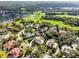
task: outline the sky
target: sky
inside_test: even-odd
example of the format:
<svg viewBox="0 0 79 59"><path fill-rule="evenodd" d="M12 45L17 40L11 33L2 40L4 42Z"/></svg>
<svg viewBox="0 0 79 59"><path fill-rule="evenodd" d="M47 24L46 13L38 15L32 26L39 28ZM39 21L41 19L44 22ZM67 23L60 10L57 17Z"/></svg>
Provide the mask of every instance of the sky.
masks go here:
<svg viewBox="0 0 79 59"><path fill-rule="evenodd" d="M79 1L79 0L0 0L1 1Z"/></svg>

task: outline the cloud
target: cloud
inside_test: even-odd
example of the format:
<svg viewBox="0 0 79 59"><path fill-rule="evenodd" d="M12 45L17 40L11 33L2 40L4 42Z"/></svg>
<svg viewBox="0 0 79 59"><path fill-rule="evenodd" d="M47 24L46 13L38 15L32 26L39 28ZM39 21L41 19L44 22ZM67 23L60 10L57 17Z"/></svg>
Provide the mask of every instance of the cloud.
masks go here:
<svg viewBox="0 0 79 59"><path fill-rule="evenodd" d="M79 0L0 0L1 1L79 1Z"/></svg>

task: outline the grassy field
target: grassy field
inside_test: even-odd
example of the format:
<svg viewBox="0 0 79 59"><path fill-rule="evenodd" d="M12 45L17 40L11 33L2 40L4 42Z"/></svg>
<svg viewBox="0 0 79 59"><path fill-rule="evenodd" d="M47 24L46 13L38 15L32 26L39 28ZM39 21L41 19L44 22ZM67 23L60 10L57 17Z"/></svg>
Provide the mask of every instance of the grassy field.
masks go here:
<svg viewBox="0 0 79 59"><path fill-rule="evenodd" d="M79 26L72 26L68 24L66 24L60 21L50 20L41 20L44 22L48 22L52 24L61 26L62 27L66 27L73 30L79 30Z"/></svg>
<svg viewBox="0 0 79 59"><path fill-rule="evenodd" d="M32 20L42 22L48 22L52 24L61 26L62 27L66 27L73 30L79 30L79 26L72 26L68 24L65 24L64 22L53 20L49 20L41 19L41 16L45 16L45 14L41 12L37 12L37 13L32 14L34 15L29 15L29 16L24 18L25 21ZM66 17L66 15L59 15L62 17ZM74 17L74 16L68 16L67 14L67 17ZM74 18L79 18L79 16L75 16L76 17Z"/></svg>
<svg viewBox="0 0 79 59"><path fill-rule="evenodd" d="M55 15L62 18L66 18L64 17L69 18L79 19L79 14L78 16L68 15Z"/></svg>

